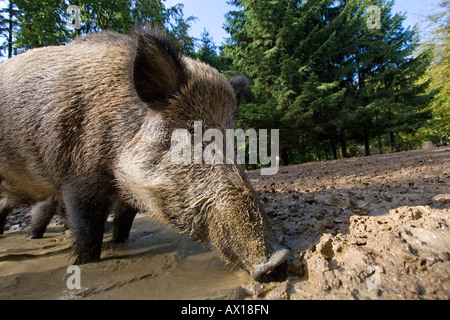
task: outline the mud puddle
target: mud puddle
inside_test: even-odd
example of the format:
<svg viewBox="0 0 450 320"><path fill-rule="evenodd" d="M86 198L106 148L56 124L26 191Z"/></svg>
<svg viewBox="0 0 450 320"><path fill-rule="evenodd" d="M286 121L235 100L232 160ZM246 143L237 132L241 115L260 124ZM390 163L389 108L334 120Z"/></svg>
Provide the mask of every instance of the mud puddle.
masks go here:
<svg viewBox="0 0 450 320"><path fill-rule="evenodd" d="M122 245L112 244L110 232L105 234L101 262L81 266L81 289L68 290L67 283L72 273L67 273L67 268L73 261L71 246L72 239L68 231L62 233L60 229L50 228L42 240L26 240L26 232L7 233L0 238L0 299L178 299L202 299L218 292L244 284L250 279L244 270L233 270L227 267L207 249L154 223L149 217L140 215L135 220L129 242Z"/></svg>

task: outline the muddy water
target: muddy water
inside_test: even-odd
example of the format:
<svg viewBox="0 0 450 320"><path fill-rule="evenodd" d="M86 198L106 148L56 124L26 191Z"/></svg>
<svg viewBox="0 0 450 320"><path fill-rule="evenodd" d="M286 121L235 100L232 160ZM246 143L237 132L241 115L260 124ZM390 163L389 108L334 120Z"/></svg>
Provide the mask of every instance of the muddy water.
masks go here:
<svg viewBox="0 0 450 320"><path fill-rule="evenodd" d="M81 266L81 289L68 290L67 282L72 274L67 272L67 268L73 262L70 232L64 232L57 228L50 228L42 240L27 240L25 232L8 233L0 238L0 300L7 299L200 299L237 286L246 286L250 280L248 273L242 270L228 268L209 250L183 236L177 235L156 224L148 216L138 216L134 223L129 242L122 245L116 245L111 242L111 234L106 232L101 262Z"/></svg>

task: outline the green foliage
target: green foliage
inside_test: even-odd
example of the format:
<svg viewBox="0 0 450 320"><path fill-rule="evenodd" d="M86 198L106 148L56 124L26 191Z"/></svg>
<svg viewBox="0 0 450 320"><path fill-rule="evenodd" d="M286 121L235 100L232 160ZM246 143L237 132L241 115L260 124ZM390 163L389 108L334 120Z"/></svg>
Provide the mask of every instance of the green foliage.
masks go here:
<svg viewBox="0 0 450 320"><path fill-rule="evenodd" d="M207 30L204 30L203 34L201 35L200 44L201 42L200 47L197 51L196 54L196 58L199 60L217 68L218 68L220 63L219 58L217 51L218 49L212 38Z"/></svg>
<svg viewBox="0 0 450 320"><path fill-rule="evenodd" d="M439 136L440 138L438 143L442 143L442 137L445 141L450 134L450 85L449 81L450 77L450 0L445 0L440 2L440 7L444 10L439 14L432 15L428 18L436 25L433 34L434 36L429 45L433 50L434 60L429 69L429 74L432 80L430 90L437 93L430 107L433 117L429 124L429 130L432 130L434 136Z"/></svg>
<svg viewBox="0 0 450 320"><path fill-rule="evenodd" d="M7 6L0 10L0 38L4 38L4 42L0 44L0 57L3 57L3 51L8 58L12 58L14 51L14 45L13 41L14 39L13 34L17 31L18 25L18 19L21 14L16 5L11 1L10 1Z"/></svg>
<svg viewBox="0 0 450 320"><path fill-rule="evenodd" d="M193 58L195 54L195 39L189 36L189 32L191 23L195 22L197 18L192 16L185 18L183 12L184 4L178 4L173 7L166 9L168 14L168 19L166 23L166 28L172 36L174 40L178 44L181 49L182 53Z"/></svg>
<svg viewBox="0 0 450 320"><path fill-rule="evenodd" d="M178 4L172 7L166 8L162 0L120 0L116 1L90 0L71 0L70 3L79 6L81 10L81 24L82 28L81 33L84 34L105 30L112 30L127 34L136 26L154 25L166 28L175 41L180 47L183 53L193 57L195 46L195 40L189 36L190 25L197 19L194 17L184 17L183 8L183 4Z"/></svg>
<svg viewBox="0 0 450 320"><path fill-rule="evenodd" d="M81 11L81 33L84 34L105 30L113 30L124 33L129 31L133 24L133 18L137 19L141 18L135 16L132 7L132 0L118 0L114 1L98 0L73 0L68 2L72 5L77 5Z"/></svg>
<svg viewBox="0 0 450 320"><path fill-rule="evenodd" d="M194 57L198 60L206 63L212 66L217 69L221 72L225 74L228 72L231 67L231 61L225 57L222 48L218 48L206 28L201 36L199 48L196 52Z"/></svg>
<svg viewBox="0 0 450 320"><path fill-rule="evenodd" d="M371 145L391 151L417 147L426 140L445 145L450 130L449 63L449 38L450 0L441 0L442 13L428 17L435 25L434 38L420 49L417 28L403 28L405 15L392 13L393 0L229 0L237 9L227 13L225 27L230 37L222 47L217 47L206 29L199 41L189 36L190 27L196 18L184 16L182 3L167 8L163 0L11 0L0 12L0 52L10 56L33 47L68 43L76 36L75 30L69 30L66 25L68 18L66 10L70 3L81 8L81 36L101 30L113 30L127 34L137 25L153 24L166 28L185 54L211 65L228 77L238 73L245 73L253 83L244 105L240 108L237 126L246 129L251 128L280 129L280 150L283 164L342 157L347 156L348 150L364 144L368 154ZM367 10L370 5L376 5L381 11L381 28L370 27L371 13Z"/></svg>
<svg viewBox="0 0 450 320"><path fill-rule="evenodd" d="M15 47L21 50L52 45L65 44L69 39L69 33L66 29L66 19L65 4L64 0L44 0L40 1L28 0L15 0L14 2L21 14L19 20L20 29L16 33Z"/></svg>
<svg viewBox="0 0 450 320"><path fill-rule="evenodd" d="M65 44L75 38L76 32L67 28L69 16L67 9L69 5L77 5L81 11L81 29L79 33L83 36L89 33L105 30L112 30L122 33L129 33L135 26L156 25L166 28L169 33L178 44L184 54L193 56L195 52L195 39L189 36L190 25L197 18L193 17L184 17L183 4L178 4L172 7L166 8L162 0L119 0L115 1L93 0L9 0L7 8L0 11L0 36L6 40L1 46L1 51L8 50L10 58L14 52L20 52L32 48L53 45Z"/></svg>
<svg viewBox="0 0 450 320"><path fill-rule="evenodd" d="M430 81L421 81L431 60L429 50L415 56L419 44L416 29L403 29L404 16L391 14L393 1L339 0L296 1L286 0L233 0L228 3L236 5L239 10L228 13L226 29L231 36L225 47L225 53L233 60L233 71L247 73L253 83L249 102L241 108L239 124L268 128L281 127L281 148L285 164L299 158L303 161L319 156L325 147L335 158L339 156L337 145L341 145L343 157L347 154L347 140L365 144L368 153L371 140L383 141L380 136L390 134L392 142L399 132L415 132L431 117L430 112L426 108L433 95L427 91ZM372 3L381 9L381 30L369 28L367 9Z"/></svg>

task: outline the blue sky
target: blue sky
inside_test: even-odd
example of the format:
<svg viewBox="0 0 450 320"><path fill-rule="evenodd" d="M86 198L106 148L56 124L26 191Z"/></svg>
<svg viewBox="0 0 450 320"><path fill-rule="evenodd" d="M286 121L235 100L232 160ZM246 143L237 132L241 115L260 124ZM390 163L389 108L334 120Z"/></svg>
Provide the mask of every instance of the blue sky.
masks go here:
<svg viewBox="0 0 450 320"><path fill-rule="evenodd" d="M199 19L192 25L191 36L199 38L205 28L209 31L217 45L221 45L224 40L228 35L223 28L225 21L225 14L230 11L236 8L227 4L227 0L164 0L167 6L173 6L178 3L183 3L185 16L194 16ZM406 26L412 26L416 24L420 25L420 31L426 30L425 26L428 24L424 22L427 15L438 11L438 4L441 0L397 0L393 12L406 12L407 16L405 23ZM0 8L6 4L6 0L0 0Z"/></svg>
<svg viewBox="0 0 450 320"><path fill-rule="evenodd" d="M226 0L166 0L167 6L172 6L178 3L183 3L185 16L194 16L199 19L192 26L191 35L199 39L205 27L209 32L218 46L220 45L228 35L222 27L225 21L224 15L229 11L234 10L233 6L228 5ZM426 25L423 21L427 15L436 12L438 4L441 0L397 0L394 8L394 12L406 12L407 18L405 22L406 26L418 24L422 26Z"/></svg>
<svg viewBox="0 0 450 320"><path fill-rule="evenodd" d="M179 3L184 4L184 11L185 17L194 16L198 18L198 20L192 24L191 35L197 38L202 34L205 28L207 29L217 45L219 45L229 36L223 28L225 21L225 14L230 11L236 10L236 7L228 5L226 0L165 0L167 8Z"/></svg>
<svg viewBox="0 0 450 320"><path fill-rule="evenodd" d="M407 17L405 21L405 25L408 26L408 25L412 26L419 23L419 32L426 32L429 27L429 23L425 21L428 15L436 13L440 11L439 6L440 0L396 0L396 3L394 9L395 12L402 12L406 13Z"/></svg>

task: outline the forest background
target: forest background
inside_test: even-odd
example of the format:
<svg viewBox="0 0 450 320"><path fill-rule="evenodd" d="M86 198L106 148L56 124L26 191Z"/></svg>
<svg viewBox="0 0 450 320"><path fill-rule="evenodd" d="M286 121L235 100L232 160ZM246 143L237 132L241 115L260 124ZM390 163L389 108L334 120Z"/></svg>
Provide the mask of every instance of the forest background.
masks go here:
<svg viewBox="0 0 450 320"><path fill-rule="evenodd" d="M415 149L428 140L437 145L447 145L450 128L450 105L449 101L450 57L449 38L450 0L441 0L437 13L428 16L428 21L433 31L427 39L419 39L419 26L404 28L405 14L393 13L394 0L231 0L227 2L235 8L226 14L224 27L229 36L220 46L216 45L206 29L198 40L188 33L197 17L184 15L183 4L169 6L164 0L120 0L114 1L92 0L15 0L0 2L0 59L5 60L32 48L70 43L76 37L104 30L113 30L127 34L137 25L154 24L166 29L184 54L212 65L228 78L237 73L244 73L250 80L252 85L239 112L236 126L243 129L280 129L280 154L283 165L350 157L362 150L365 155ZM73 22L73 13L66 10L71 4L80 7L80 29L76 30L68 25Z"/></svg>

